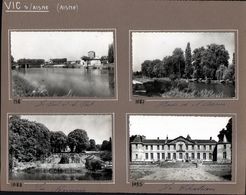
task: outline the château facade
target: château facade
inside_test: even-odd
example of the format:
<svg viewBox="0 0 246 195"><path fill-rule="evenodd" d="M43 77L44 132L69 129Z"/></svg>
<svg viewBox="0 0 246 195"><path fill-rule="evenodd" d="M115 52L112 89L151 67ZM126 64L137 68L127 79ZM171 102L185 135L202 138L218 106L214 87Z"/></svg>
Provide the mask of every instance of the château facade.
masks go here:
<svg viewBox="0 0 246 195"><path fill-rule="evenodd" d="M210 136L210 139L203 139L205 140L197 139L191 139L189 135L186 137L180 136L174 139L168 139L168 137L165 139L147 139L143 136L136 136L130 143L130 147L131 152L130 159L133 162L138 162L169 161L173 161L193 162L201 161L199 162L208 161L215 161L219 163L231 163L231 142L230 144L224 134L224 139L218 142L214 140Z"/></svg>

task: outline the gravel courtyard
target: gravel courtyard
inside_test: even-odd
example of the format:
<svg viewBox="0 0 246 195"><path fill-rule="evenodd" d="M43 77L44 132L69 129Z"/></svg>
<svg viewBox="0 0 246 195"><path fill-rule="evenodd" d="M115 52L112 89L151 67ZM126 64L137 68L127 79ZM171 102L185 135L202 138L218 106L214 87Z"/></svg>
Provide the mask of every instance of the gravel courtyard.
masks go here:
<svg viewBox="0 0 246 195"><path fill-rule="evenodd" d="M227 165L211 166L204 166L202 165L197 168L196 167L186 168L172 168L168 167L168 168L157 166L159 165L131 165L130 168L130 179L147 180L158 180L179 181L227 181L231 179L231 166Z"/></svg>

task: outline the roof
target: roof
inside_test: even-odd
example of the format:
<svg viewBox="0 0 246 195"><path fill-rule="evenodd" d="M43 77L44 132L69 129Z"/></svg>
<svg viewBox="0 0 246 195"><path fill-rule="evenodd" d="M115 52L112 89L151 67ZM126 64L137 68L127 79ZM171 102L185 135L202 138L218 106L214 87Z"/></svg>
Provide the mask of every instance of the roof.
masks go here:
<svg viewBox="0 0 246 195"><path fill-rule="evenodd" d="M180 136L174 139L145 139L141 140L141 138L137 136L131 143L135 143L152 144L161 144L159 145L168 144L174 144L170 142L172 142L180 139L184 140L190 144L214 144L218 143L214 140L210 139L189 139L185 138L182 136Z"/></svg>

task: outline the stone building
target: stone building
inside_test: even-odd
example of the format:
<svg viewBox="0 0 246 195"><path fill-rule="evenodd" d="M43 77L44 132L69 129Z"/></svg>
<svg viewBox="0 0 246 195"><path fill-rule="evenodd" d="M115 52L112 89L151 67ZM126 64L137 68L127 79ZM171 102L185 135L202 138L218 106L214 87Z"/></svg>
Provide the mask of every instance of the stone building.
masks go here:
<svg viewBox="0 0 246 195"><path fill-rule="evenodd" d="M143 136L135 136L133 140L130 143L130 148L131 152L130 159L133 163L138 161L140 162L167 161L181 161L185 162L200 161L216 161L220 163L231 163L231 143L228 142L225 135L223 140L219 142L213 140L211 136L210 139L203 139L205 140L197 139L192 139L188 134L187 137L180 136L174 139L168 139L168 137L165 139L147 139Z"/></svg>

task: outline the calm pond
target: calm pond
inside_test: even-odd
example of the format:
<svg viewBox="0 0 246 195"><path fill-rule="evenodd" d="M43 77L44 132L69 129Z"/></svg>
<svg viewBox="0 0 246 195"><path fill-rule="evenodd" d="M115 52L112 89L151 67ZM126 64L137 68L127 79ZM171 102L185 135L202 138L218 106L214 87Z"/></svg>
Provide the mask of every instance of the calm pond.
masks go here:
<svg viewBox="0 0 246 195"><path fill-rule="evenodd" d="M33 172L29 173L29 172L20 171L18 172L14 172L10 173L9 178L10 176L10 180L76 180L89 180L112 180L112 172L106 172L108 171L100 172L90 172L88 171L76 173L59 173L39 172Z"/></svg>
<svg viewBox="0 0 246 195"><path fill-rule="evenodd" d="M83 97L114 97L114 70L102 69L104 70L96 69L83 69L85 68L78 69L56 68L29 68L25 69L21 67L20 69L12 70L12 75L18 75L26 80L32 85L38 88L38 87L43 86L48 92L48 96L65 96L69 94L72 96Z"/></svg>

